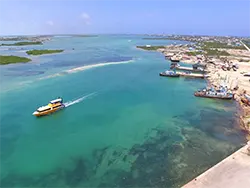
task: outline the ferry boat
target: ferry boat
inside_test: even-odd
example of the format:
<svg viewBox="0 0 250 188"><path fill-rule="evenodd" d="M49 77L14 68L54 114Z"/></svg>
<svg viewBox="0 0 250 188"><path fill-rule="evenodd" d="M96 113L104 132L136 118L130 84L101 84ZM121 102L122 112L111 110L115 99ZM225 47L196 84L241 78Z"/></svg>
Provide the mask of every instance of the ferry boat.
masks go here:
<svg viewBox="0 0 250 188"><path fill-rule="evenodd" d="M174 71L166 71L164 72L159 73L160 76L171 77L177 77L181 76Z"/></svg>
<svg viewBox="0 0 250 188"><path fill-rule="evenodd" d="M55 112L65 107L64 103L63 105L63 99L61 98L60 98L50 101L48 105L39 107L33 114L33 115L38 117L41 116L47 115Z"/></svg>
<svg viewBox="0 0 250 188"><path fill-rule="evenodd" d="M232 93L225 90L220 90L208 89L205 89L201 90L200 92L200 90L194 93L195 96L197 97L212 98L222 99L226 99L228 100L233 99L234 95Z"/></svg>

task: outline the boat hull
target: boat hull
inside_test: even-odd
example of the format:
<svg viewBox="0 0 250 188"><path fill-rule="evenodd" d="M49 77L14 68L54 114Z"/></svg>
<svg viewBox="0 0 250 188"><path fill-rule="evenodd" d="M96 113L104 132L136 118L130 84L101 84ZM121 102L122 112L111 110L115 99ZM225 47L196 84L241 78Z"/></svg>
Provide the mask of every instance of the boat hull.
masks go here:
<svg viewBox="0 0 250 188"><path fill-rule="evenodd" d="M243 97L241 97L241 102L245 104L250 106L250 102L247 98Z"/></svg>
<svg viewBox="0 0 250 188"><path fill-rule="evenodd" d="M180 62L180 60L170 59L172 63L173 62Z"/></svg>
<svg viewBox="0 0 250 188"><path fill-rule="evenodd" d="M179 77L181 75L177 74L172 74L174 75L163 73L159 73L160 76L169 77Z"/></svg>
<svg viewBox="0 0 250 188"><path fill-rule="evenodd" d="M196 93L195 91L194 96L199 97L207 98L220 99L229 100L233 99L233 96L227 96L213 95L207 95L203 93L197 92Z"/></svg>
<svg viewBox="0 0 250 188"><path fill-rule="evenodd" d="M61 106L47 111L41 112L36 111L32 114L37 117L44 116L54 113L57 111L58 111L62 109L66 107L63 105L61 105Z"/></svg>

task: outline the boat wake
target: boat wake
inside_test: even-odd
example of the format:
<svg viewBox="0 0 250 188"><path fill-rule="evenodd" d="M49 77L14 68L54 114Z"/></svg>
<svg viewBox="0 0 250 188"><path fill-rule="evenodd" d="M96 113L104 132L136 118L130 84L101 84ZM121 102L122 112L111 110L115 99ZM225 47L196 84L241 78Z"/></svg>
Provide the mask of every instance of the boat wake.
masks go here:
<svg viewBox="0 0 250 188"><path fill-rule="evenodd" d="M127 61L113 62L101 63L89 65L86 65L78 67L63 71L62 72L50 75L40 78L38 79L41 80L57 77L66 75L82 71L93 68L105 66L112 65L124 64L133 62L133 60L129 60Z"/></svg>
<svg viewBox="0 0 250 188"><path fill-rule="evenodd" d="M91 93L82 97L75 100L66 102L64 103L65 107L68 107L75 104L79 103L84 100L91 96L92 96L96 94L96 92L92 93Z"/></svg>
<svg viewBox="0 0 250 188"><path fill-rule="evenodd" d="M113 62L101 63L89 65L82 66L66 70L62 71L58 73L53 74L38 78L34 80L30 81L26 81L19 83L20 88L23 88L23 86L31 84L37 81L50 79L53 78L64 76L66 75L75 73L87 70L88 69L90 69L100 67L112 65L125 64L130 63L134 61L134 59L126 61ZM4 91L8 91L18 88L16 87L11 88L13 89L8 89Z"/></svg>
<svg viewBox="0 0 250 188"><path fill-rule="evenodd" d="M129 61L112 62L104 63L100 63L91 65L87 65L75 68L68 70L64 71L67 73L72 73L86 70L87 69L98 67L100 67L110 65L124 64L132 62L132 60L127 60Z"/></svg>

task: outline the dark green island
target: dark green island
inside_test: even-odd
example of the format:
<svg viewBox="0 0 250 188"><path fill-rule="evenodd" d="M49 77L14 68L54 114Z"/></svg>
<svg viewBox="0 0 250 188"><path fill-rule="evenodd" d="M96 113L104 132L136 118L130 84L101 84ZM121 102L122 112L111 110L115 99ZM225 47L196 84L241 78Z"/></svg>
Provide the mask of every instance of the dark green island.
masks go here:
<svg viewBox="0 0 250 188"><path fill-rule="evenodd" d="M40 55L47 54L60 53L64 51L65 50L30 50L26 52L28 55Z"/></svg>
<svg viewBox="0 0 250 188"><path fill-rule="evenodd" d="M0 55L0 65L3 65L17 63L26 63L31 61L31 59L25 57L13 56L6 56Z"/></svg>
<svg viewBox="0 0 250 188"><path fill-rule="evenodd" d="M18 46L33 45L42 45L43 43L38 41L36 42L18 42L10 44L4 44L4 43L0 45L3 46Z"/></svg>

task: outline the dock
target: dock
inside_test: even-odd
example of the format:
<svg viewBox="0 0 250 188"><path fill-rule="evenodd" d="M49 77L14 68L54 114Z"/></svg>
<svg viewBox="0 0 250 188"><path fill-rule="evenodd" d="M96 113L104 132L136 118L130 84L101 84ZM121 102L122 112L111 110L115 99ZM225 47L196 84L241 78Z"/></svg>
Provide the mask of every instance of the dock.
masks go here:
<svg viewBox="0 0 250 188"><path fill-rule="evenodd" d="M174 68L177 68L175 69L182 70L193 71L193 68L191 67L178 66Z"/></svg>
<svg viewBox="0 0 250 188"><path fill-rule="evenodd" d="M181 76L189 77L198 78L205 78L205 75L204 74L194 73L189 73L181 72L177 71L179 72L175 72Z"/></svg>
<svg viewBox="0 0 250 188"><path fill-rule="evenodd" d="M214 166L188 183L181 188L249 188L250 184L250 152L248 148L250 148L250 140L249 143L231 155Z"/></svg>
<svg viewBox="0 0 250 188"><path fill-rule="evenodd" d="M205 71L197 69L193 69L192 67L178 66L174 67L178 70L190 71L195 72L205 72Z"/></svg>
<svg viewBox="0 0 250 188"><path fill-rule="evenodd" d="M250 49L247 45L242 42L242 39L240 42L249 52L250 50Z"/></svg>

